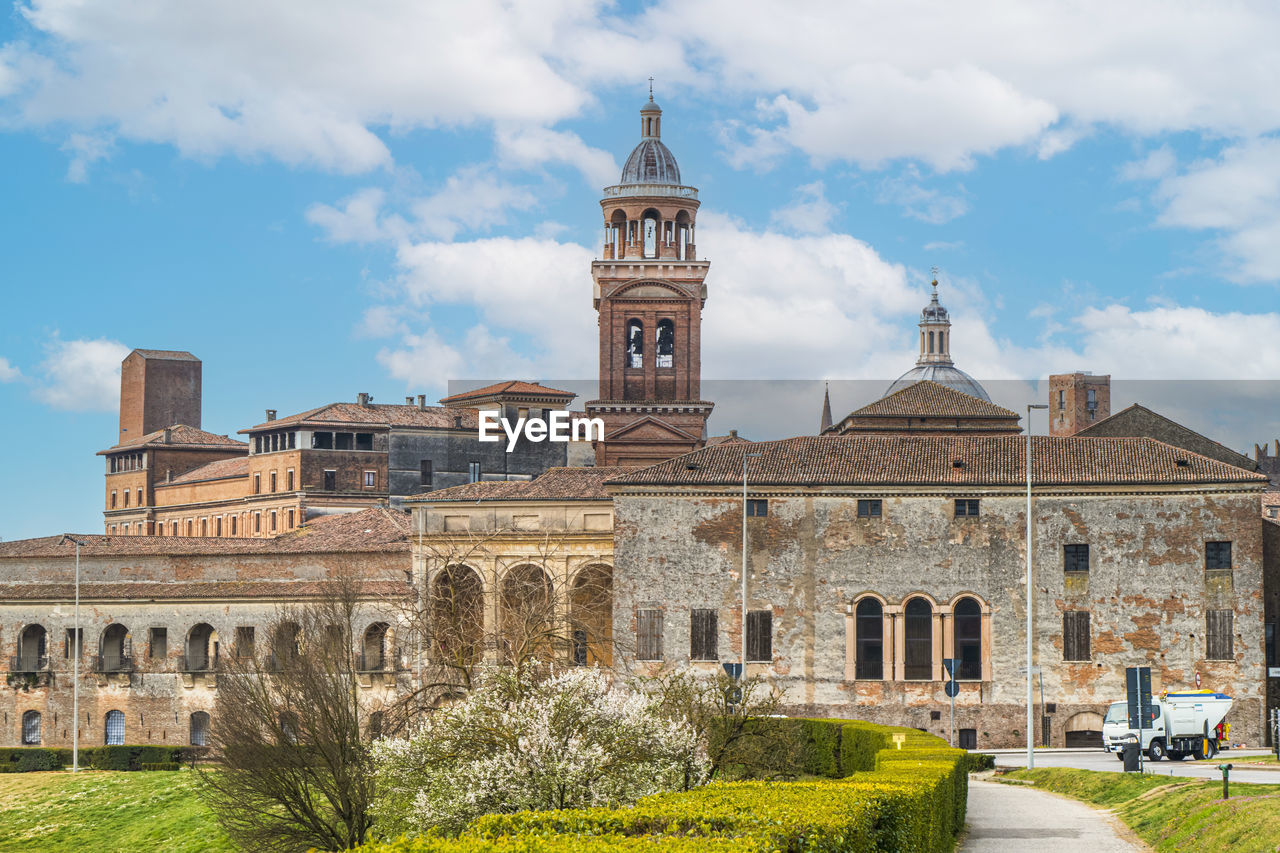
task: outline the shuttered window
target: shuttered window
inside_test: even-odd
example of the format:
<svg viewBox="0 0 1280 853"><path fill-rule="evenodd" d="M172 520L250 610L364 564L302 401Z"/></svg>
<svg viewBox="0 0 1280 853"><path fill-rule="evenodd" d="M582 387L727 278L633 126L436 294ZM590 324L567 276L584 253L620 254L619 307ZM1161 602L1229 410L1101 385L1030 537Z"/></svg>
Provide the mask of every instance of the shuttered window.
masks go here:
<svg viewBox="0 0 1280 853"><path fill-rule="evenodd" d="M1231 610L1211 610L1206 612L1206 660L1234 660L1233 645L1233 614Z"/></svg>
<svg viewBox="0 0 1280 853"><path fill-rule="evenodd" d="M641 609L636 612L637 638L637 660L661 661L663 656L662 643L662 623L663 611L658 609Z"/></svg>
<svg viewBox="0 0 1280 853"><path fill-rule="evenodd" d="M1086 611L1066 611L1063 615L1063 659L1069 661L1087 661L1091 659L1090 650L1090 613Z"/></svg>
<svg viewBox="0 0 1280 853"><path fill-rule="evenodd" d="M771 610L748 611L747 628L747 655L748 661L762 662L772 662L772 614Z"/></svg>
<svg viewBox="0 0 1280 853"><path fill-rule="evenodd" d="M111 710L106 714L105 721L105 745L124 745L124 740L125 720L123 712L118 710Z"/></svg>
<svg viewBox="0 0 1280 853"><path fill-rule="evenodd" d="M690 641L690 660L709 661L718 659L718 618L717 611L713 609L692 609L691 614Z"/></svg>

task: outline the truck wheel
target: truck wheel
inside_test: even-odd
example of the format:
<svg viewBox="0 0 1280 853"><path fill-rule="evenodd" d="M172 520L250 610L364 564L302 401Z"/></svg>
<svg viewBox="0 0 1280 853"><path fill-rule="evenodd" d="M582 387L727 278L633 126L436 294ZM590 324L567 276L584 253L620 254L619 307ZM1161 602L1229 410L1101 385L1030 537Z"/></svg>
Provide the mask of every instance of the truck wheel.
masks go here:
<svg viewBox="0 0 1280 853"><path fill-rule="evenodd" d="M1115 753L1116 758L1123 763L1124 759L1123 750L1117 750Z"/></svg>
<svg viewBox="0 0 1280 853"><path fill-rule="evenodd" d="M1218 752L1217 741L1211 739L1207 741L1206 758L1211 759L1215 757Z"/></svg>
<svg viewBox="0 0 1280 853"><path fill-rule="evenodd" d="M1151 762L1157 762L1163 759L1166 755L1166 751L1162 740L1156 739L1151 742L1148 749L1148 757Z"/></svg>
<svg viewBox="0 0 1280 853"><path fill-rule="evenodd" d="M1196 744L1193 749L1192 755L1196 761L1205 760L1208 753L1207 745L1208 741L1202 738L1196 740Z"/></svg>

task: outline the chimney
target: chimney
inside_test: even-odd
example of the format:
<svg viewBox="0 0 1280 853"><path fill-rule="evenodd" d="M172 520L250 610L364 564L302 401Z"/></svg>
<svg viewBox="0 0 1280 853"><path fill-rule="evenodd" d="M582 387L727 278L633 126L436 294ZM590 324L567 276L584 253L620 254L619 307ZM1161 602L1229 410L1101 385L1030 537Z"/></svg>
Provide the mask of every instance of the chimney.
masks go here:
<svg viewBox="0 0 1280 853"><path fill-rule="evenodd" d="M273 409L265 409L265 419L267 422L274 421L277 416L277 410Z"/></svg>
<svg viewBox="0 0 1280 853"><path fill-rule="evenodd" d="M730 429L729 434L729 439L734 439L738 438L738 434L736 429Z"/></svg>
<svg viewBox="0 0 1280 853"><path fill-rule="evenodd" d="M170 427L163 428L162 441L163 444L167 444L171 443L172 435L172 428Z"/></svg>
<svg viewBox="0 0 1280 853"><path fill-rule="evenodd" d="M426 394L419 394L417 397L417 404L419 409L425 410L426 406Z"/></svg>
<svg viewBox="0 0 1280 853"><path fill-rule="evenodd" d="M405 396L405 405L413 405L415 399L411 396Z"/></svg>
<svg viewBox="0 0 1280 853"><path fill-rule="evenodd" d="M357 394L357 404L363 407L368 407L372 399L371 395L366 392L361 392Z"/></svg>

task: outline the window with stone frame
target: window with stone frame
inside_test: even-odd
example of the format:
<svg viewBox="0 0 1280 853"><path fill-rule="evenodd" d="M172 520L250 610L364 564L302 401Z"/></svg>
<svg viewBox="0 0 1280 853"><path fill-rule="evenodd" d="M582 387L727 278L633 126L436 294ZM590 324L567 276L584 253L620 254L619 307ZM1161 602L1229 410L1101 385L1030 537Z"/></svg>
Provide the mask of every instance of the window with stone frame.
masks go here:
<svg viewBox="0 0 1280 853"><path fill-rule="evenodd" d="M234 655L238 658L249 658L254 655L255 645L255 630L253 626L236 626L235 637Z"/></svg>
<svg viewBox="0 0 1280 853"><path fill-rule="evenodd" d="M933 680L933 608L927 600L917 597L911 599L904 608L904 676L906 680Z"/></svg>
<svg viewBox="0 0 1280 853"><path fill-rule="evenodd" d="M125 717L122 711L113 709L107 712L104 719L104 745L123 745L125 740Z"/></svg>
<svg viewBox="0 0 1280 853"><path fill-rule="evenodd" d="M638 660L659 661L663 659L662 637L663 613L661 609L649 609L636 610L636 628L637 634L636 655Z"/></svg>
<svg viewBox="0 0 1280 853"><path fill-rule="evenodd" d="M1233 613L1230 609L1206 610L1206 660L1234 660L1233 637Z"/></svg>
<svg viewBox="0 0 1280 853"><path fill-rule="evenodd" d="M36 746L41 744L41 716L40 712L33 710L27 710L22 717L22 744L26 746Z"/></svg>
<svg viewBox="0 0 1280 853"><path fill-rule="evenodd" d="M880 518L882 515L882 501L879 499L859 499L857 502L857 518Z"/></svg>
<svg viewBox="0 0 1280 853"><path fill-rule="evenodd" d="M690 659L697 661L711 661L718 660L718 612L714 609L695 609L691 609L690 636Z"/></svg>
<svg viewBox="0 0 1280 853"><path fill-rule="evenodd" d="M148 656L151 659L164 659L167 655L167 627L152 627L149 629Z"/></svg>
<svg viewBox="0 0 1280 853"><path fill-rule="evenodd" d="M748 499L746 503L746 512L749 517L766 517L768 514L768 499Z"/></svg>
<svg viewBox="0 0 1280 853"><path fill-rule="evenodd" d="M1089 569L1089 546L1085 544L1067 544L1063 546L1064 566L1064 571L1068 573L1087 573Z"/></svg>
<svg viewBox="0 0 1280 853"><path fill-rule="evenodd" d="M953 646L955 658L959 661L954 676L956 680L980 681L982 677L982 621L981 606L973 597L964 597L953 607Z"/></svg>
<svg viewBox="0 0 1280 853"><path fill-rule="evenodd" d="M1091 659L1090 611L1064 611L1063 616L1063 660L1068 661L1087 661Z"/></svg>
<svg viewBox="0 0 1280 853"><path fill-rule="evenodd" d="M979 499L955 499L954 506L954 514L956 518L967 517L976 517L979 515L980 505Z"/></svg>
<svg viewBox="0 0 1280 853"><path fill-rule="evenodd" d="M884 638L883 607L876 598L867 597L859 601L855 610L855 680L882 680L884 676L883 663Z"/></svg>
<svg viewBox="0 0 1280 853"><path fill-rule="evenodd" d="M748 611L747 618L747 661L752 662L771 663L773 658L772 647L772 610L760 610Z"/></svg>
<svg viewBox="0 0 1280 853"><path fill-rule="evenodd" d="M1232 571L1232 541L1212 541L1205 543L1205 571Z"/></svg>

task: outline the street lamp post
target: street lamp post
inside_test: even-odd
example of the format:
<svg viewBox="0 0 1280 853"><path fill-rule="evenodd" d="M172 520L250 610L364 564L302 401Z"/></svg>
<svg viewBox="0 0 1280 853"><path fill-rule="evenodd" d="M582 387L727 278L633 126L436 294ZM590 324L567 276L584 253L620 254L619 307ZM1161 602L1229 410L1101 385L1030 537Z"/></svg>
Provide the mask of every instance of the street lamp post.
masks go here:
<svg viewBox="0 0 1280 853"><path fill-rule="evenodd" d="M82 542L74 537L64 536L64 541L71 541L75 546L75 591L73 644L73 667L72 674L73 696L73 724L72 729L73 751L73 773L78 772L78 694L81 634L79 610L80 564L80 549Z"/></svg>
<svg viewBox="0 0 1280 853"><path fill-rule="evenodd" d="M1027 479L1026 484L1026 696L1027 710L1026 733L1027 769L1034 769L1033 669L1033 624L1032 613L1033 597L1032 574L1032 507L1031 424L1031 410L1036 409L1048 409L1047 404L1028 404L1027 409L1025 466Z"/></svg>
<svg viewBox="0 0 1280 853"><path fill-rule="evenodd" d="M762 456L760 452L744 453L743 460L743 509L742 542L741 593L741 654L742 674L745 678L747 658L747 575L748 567L747 536L747 519L748 515L747 492L747 469L748 459Z"/></svg>

